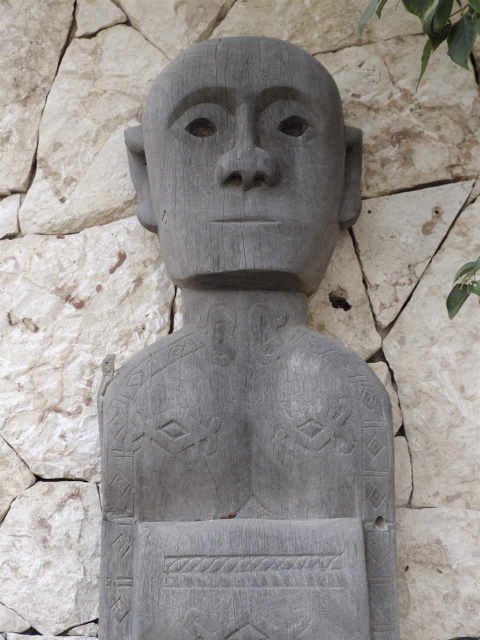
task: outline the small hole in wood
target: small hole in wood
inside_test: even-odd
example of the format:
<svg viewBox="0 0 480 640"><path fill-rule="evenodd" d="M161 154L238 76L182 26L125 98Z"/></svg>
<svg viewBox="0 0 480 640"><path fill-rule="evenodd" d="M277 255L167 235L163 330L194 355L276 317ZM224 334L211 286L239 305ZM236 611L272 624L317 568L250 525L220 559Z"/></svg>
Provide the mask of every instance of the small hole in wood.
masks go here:
<svg viewBox="0 0 480 640"><path fill-rule="evenodd" d="M226 185L237 186L241 185L243 180L241 174L238 172L233 172L225 179L225 183Z"/></svg>
<svg viewBox="0 0 480 640"><path fill-rule="evenodd" d="M330 293L329 295L329 299L332 306L336 309L342 309L345 311L351 310L351 306L345 298L334 293Z"/></svg>
<svg viewBox="0 0 480 640"><path fill-rule="evenodd" d="M192 135L196 137L203 138L211 136L215 134L217 130L216 126L212 121L207 118L200 117L194 120L186 126L186 130Z"/></svg>
<svg viewBox="0 0 480 640"><path fill-rule="evenodd" d="M278 130L284 134L293 137L299 137L303 135L308 128L308 123L302 118L298 116L290 116L281 122L278 126Z"/></svg>
<svg viewBox="0 0 480 640"><path fill-rule="evenodd" d="M259 187L265 186L267 184L266 181L265 177L261 175L256 175L254 181L254 186Z"/></svg>
<svg viewBox="0 0 480 640"><path fill-rule="evenodd" d="M434 217L438 217L442 214L442 210L441 208L437 206L432 209L432 216Z"/></svg>

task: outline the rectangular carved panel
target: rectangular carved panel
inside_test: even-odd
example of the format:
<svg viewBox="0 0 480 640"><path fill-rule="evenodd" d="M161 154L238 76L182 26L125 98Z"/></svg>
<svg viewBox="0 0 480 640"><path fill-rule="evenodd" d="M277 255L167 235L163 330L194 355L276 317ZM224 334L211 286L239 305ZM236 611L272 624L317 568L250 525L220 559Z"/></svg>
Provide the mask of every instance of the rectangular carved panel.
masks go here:
<svg viewBox="0 0 480 640"><path fill-rule="evenodd" d="M239 519L226 521L150 523L139 523L136 528L135 555L137 559L134 581L134 609L133 640L213 639L218 640L234 639L307 640L369 640L369 609L362 522L356 519L280 521Z"/></svg>

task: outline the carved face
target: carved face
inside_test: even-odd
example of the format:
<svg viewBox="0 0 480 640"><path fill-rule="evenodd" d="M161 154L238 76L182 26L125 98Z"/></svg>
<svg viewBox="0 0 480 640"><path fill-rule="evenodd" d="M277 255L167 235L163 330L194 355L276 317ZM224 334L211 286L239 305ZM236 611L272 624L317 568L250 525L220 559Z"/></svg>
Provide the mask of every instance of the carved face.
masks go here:
<svg viewBox="0 0 480 640"><path fill-rule="evenodd" d="M140 204L140 220L149 228L157 228L168 271L177 285L196 288L202 286L301 290L309 294L316 289L331 257L337 237L341 210L344 204L346 148L341 104L336 86L330 75L314 58L295 46L278 40L262 38L230 38L202 43L189 50L168 66L156 82L148 98L143 121L143 141L148 172L148 185L140 185L138 176L133 175L139 195L147 193L149 201L143 212ZM129 144L133 160L138 158L142 142Z"/></svg>

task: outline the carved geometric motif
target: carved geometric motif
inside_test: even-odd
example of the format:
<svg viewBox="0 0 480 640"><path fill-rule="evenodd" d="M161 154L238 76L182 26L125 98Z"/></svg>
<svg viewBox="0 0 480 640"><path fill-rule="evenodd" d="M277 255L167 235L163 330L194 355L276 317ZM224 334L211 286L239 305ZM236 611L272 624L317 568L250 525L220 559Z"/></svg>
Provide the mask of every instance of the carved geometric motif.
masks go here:
<svg viewBox="0 0 480 640"><path fill-rule="evenodd" d="M114 618L120 623L126 618L129 613L129 611L126 605L122 599L120 595L113 604L111 608Z"/></svg>
<svg viewBox="0 0 480 640"><path fill-rule="evenodd" d="M308 611L304 610L296 610L296 616L297 620L292 624L288 625L281 625L275 624L263 619L254 624L250 621L246 621L240 627L236 626L233 630L226 632L219 627L212 629L211 622L206 620L206 616L201 614L198 610L194 609L189 617L191 626L190 633L195 640L295 640L301 638L306 630L307 631L311 623L311 617Z"/></svg>
<svg viewBox="0 0 480 640"><path fill-rule="evenodd" d="M126 533L119 533L118 535L112 543L112 548L116 548L117 552L122 560L128 554L131 549L130 542L130 536Z"/></svg>
<svg viewBox="0 0 480 640"><path fill-rule="evenodd" d="M306 448L313 451L320 451L331 439L333 435L332 429L312 419L310 419L296 427L297 433L297 441Z"/></svg>
<svg viewBox="0 0 480 640"><path fill-rule="evenodd" d="M193 437L179 421L174 419L170 419L155 427L155 434L153 438L156 443L170 454L175 455L193 445Z"/></svg>
<svg viewBox="0 0 480 640"><path fill-rule="evenodd" d="M179 340L170 347L168 356L169 355L170 359L176 360L192 353L204 346L202 341L198 337L190 335L185 337L184 339Z"/></svg>
<svg viewBox="0 0 480 640"><path fill-rule="evenodd" d="M372 455L374 457L375 457L383 450L384 446L381 442L376 433L374 433L371 438L367 441L366 446Z"/></svg>
<svg viewBox="0 0 480 640"><path fill-rule="evenodd" d="M142 384L143 372L139 371L134 373L129 377L128 382L128 387L136 387L141 385Z"/></svg>
<svg viewBox="0 0 480 640"><path fill-rule="evenodd" d="M373 389L369 386L364 386L362 389L360 399L361 403L368 409L371 410L375 407L377 400L376 395Z"/></svg>
<svg viewBox="0 0 480 640"><path fill-rule="evenodd" d="M255 627L249 624L248 624L232 634L227 635L224 640L269 640L267 636L262 633Z"/></svg>
<svg viewBox="0 0 480 640"><path fill-rule="evenodd" d="M116 474L110 479L109 484L115 491L118 495L123 497L129 489L131 485L130 480L121 470L118 470Z"/></svg>
<svg viewBox="0 0 480 640"><path fill-rule="evenodd" d="M376 510L380 507L386 496L382 489L375 483L371 489L368 494L368 498L370 502Z"/></svg>

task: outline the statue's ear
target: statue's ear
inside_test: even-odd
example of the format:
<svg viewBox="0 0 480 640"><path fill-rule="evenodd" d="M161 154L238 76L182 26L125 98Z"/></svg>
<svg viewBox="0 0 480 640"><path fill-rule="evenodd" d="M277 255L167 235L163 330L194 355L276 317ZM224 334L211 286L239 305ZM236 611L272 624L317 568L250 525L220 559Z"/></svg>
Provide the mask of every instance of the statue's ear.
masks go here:
<svg viewBox="0 0 480 640"><path fill-rule="evenodd" d="M157 233L157 222L154 213L151 201L150 190L142 130L142 126L136 126L130 128L125 131L125 140L127 148L128 160L131 178L137 194L138 204L137 215L140 222L146 229L154 233Z"/></svg>
<svg viewBox="0 0 480 640"><path fill-rule="evenodd" d="M344 194L339 222L342 229L346 229L352 226L356 221L360 214L362 205L360 187L362 168L362 129L351 127L345 127L345 144L346 148L345 169Z"/></svg>

